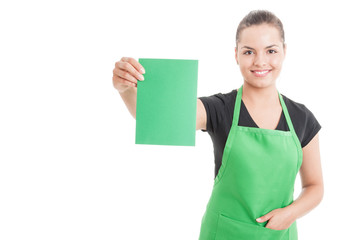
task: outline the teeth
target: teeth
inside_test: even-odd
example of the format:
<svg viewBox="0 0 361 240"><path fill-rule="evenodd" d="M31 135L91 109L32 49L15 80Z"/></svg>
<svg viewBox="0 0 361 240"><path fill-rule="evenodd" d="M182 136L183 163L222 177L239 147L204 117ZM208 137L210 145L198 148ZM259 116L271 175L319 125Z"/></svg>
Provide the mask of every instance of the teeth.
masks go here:
<svg viewBox="0 0 361 240"><path fill-rule="evenodd" d="M269 71L255 71L256 74L264 74L268 72Z"/></svg>

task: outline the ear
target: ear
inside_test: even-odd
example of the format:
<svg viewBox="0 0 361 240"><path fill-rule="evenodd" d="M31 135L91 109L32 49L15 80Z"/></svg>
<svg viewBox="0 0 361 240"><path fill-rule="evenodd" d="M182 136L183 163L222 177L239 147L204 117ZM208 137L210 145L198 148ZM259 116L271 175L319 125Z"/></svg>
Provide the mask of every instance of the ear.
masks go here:
<svg viewBox="0 0 361 240"><path fill-rule="evenodd" d="M238 65L239 65L238 60L238 49L236 45L235 50L235 57L237 64Z"/></svg>
<svg viewBox="0 0 361 240"><path fill-rule="evenodd" d="M286 43L283 44L284 56L286 56L287 48L287 47Z"/></svg>

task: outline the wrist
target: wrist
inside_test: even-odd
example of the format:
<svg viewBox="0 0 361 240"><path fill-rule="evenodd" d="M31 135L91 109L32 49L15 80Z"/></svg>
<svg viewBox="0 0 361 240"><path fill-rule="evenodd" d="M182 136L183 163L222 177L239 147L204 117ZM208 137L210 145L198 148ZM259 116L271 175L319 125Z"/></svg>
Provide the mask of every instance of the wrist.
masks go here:
<svg viewBox="0 0 361 240"><path fill-rule="evenodd" d="M130 87L128 87L121 89L117 89L120 95L121 95L125 94L129 91Z"/></svg>
<svg viewBox="0 0 361 240"><path fill-rule="evenodd" d="M292 219L292 221L296 221L299 217L297 209L297 208L293 203L288 206L284 208L289 212L290 219Z"/></svg>
<svg viewBox="0 0 361 240"><path fill-rule="evenodd" d="M135 87L127 86L129 87L127 87L123 89L118 89L119 94L122 96L137 94L136 93L137 88Z"/></svg>

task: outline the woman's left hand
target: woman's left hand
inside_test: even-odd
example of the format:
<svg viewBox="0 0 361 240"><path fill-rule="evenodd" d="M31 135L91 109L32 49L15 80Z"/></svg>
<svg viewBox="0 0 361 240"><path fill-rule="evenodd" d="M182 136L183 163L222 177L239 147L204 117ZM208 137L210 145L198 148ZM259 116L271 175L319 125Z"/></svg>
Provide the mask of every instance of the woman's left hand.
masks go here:
<svg viewBox="0 0 361 240"><path fill-rule="evenodd" d="M287 208L280 208L274 210L263 216L255 220L260 223L268 221L267 225L264 227L269 228L275 230L283 230L289 228L296 219L293 216L292 212Z"/></svg>

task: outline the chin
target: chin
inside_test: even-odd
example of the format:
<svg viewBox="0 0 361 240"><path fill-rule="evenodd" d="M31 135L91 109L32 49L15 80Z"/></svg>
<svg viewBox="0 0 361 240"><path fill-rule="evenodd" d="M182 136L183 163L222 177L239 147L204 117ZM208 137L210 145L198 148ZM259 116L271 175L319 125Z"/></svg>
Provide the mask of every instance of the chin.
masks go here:
<svg viewBox="0 0 361 240"><path fill-rule="evenodd" d="M254 79L250 80L244 80L244 83L251 86L255 88L265 88L274 87L276 83L275 80L269 79Z"/></svg>

